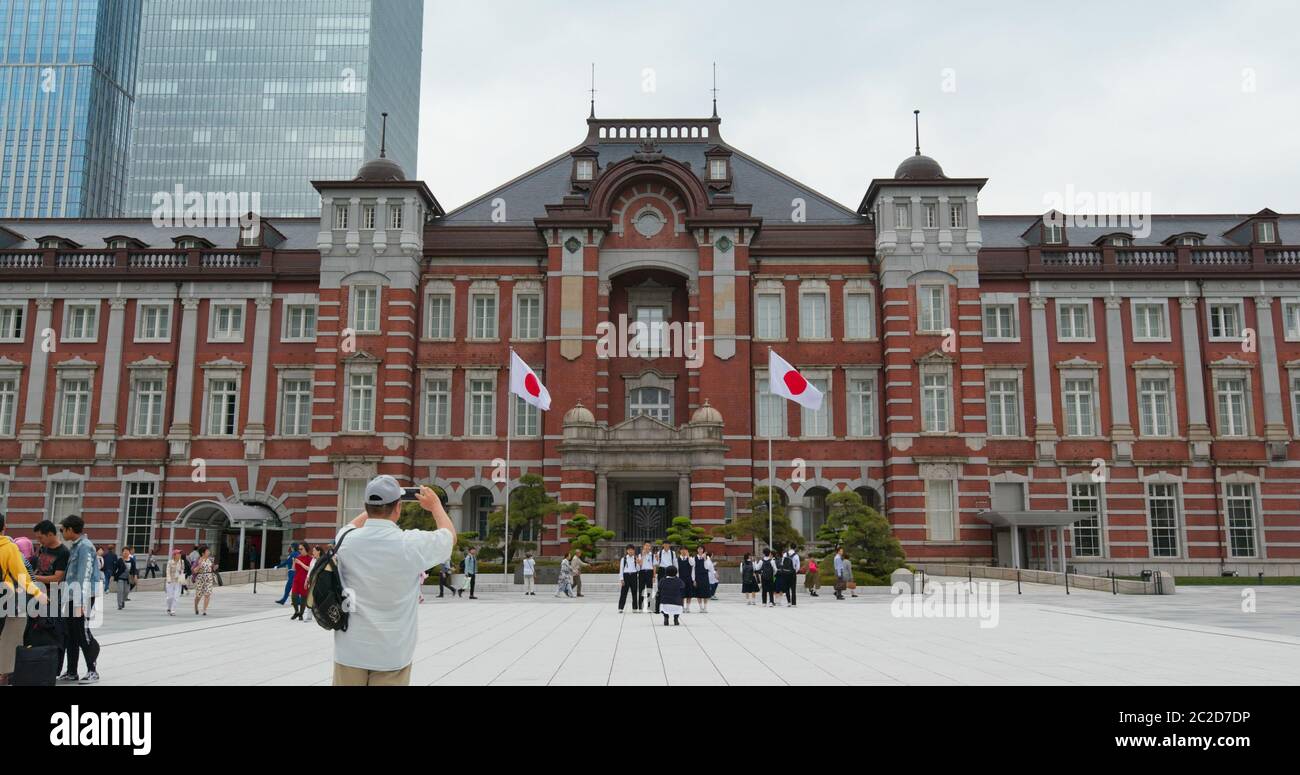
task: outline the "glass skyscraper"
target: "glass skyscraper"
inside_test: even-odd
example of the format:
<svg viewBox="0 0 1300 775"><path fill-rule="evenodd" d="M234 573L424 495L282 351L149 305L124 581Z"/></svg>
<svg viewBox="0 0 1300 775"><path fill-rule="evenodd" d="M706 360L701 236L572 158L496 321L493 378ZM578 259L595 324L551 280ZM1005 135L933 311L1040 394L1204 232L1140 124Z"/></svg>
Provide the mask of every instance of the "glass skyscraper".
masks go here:
<svg viewBox="0 0 1300 775"><path fill-rule="evenodd" d="M364 160L379 156L382 112L388 112L387 155L413 176L416 169L423 5L419 0L145 0L128 214L147 217L153 210L155 192L172 193L179 184L187 192L244 192L258 195L261 215L287 217L318 215L321 202L310 180L350 179Z"/></svg>
<svg viewBox="0 0 1300 775"><path fill-rule="evenodd" d="M142 0L0 0L0 218L62 217L112 217L123 215Z"/></svg>

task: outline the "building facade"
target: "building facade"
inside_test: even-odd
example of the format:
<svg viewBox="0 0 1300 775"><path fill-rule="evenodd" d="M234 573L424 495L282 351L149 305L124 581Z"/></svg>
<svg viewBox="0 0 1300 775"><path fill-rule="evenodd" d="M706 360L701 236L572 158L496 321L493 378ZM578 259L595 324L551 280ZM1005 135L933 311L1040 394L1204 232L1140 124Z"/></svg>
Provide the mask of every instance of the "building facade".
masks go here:
<svg viewBox="0 0 1300 775"><path fill-rule="evenodd" d="M142 0L0 0L0 218L88 217L95 218L122 216L124 209Z"/></svg>
<svg viewBox="0 0 1300 775"><path fill-rule="evenodd" d="M395 115L420 89L423 4L420 0L288 0L269 4L239 0L145 0L140 47L139 92L132 143L131 180L126 215L147 218L157 209L156 194L175 191L257 193L264 216L316 216L320 200L309 181L350 177L364 160L379 155L383 131L382 112L395 112L387 132L387 155L412 171L417 163L418 113Z"/></svg>
<svg viewBox="0 0 1300 775"><path fill-rule="evenodd" d="M94 539L141 547L202 540L223 545L233 565L239 539L274 557L284 536L322 541L359 510L363 483L378 473L442 487L457 525L480 532L506 493L497 471L510 440L511 481L528 472L624 540L662 537L667 519L680 514L709 529L747 512L754 486L776 485L796 529L811 537L825 518L827 495L851 489L884 513L912 561L966 561L1129 573L1156 566L1186 574L1297 573L1300 542L1300 215L1153 216L1142 229L1075 224L1057 213L1022 216L981 215L981 178L951 177L918 150L889 177L871 181L857 210L844 207L724 142L716 119L588 120L588 135L572 149L450 213L388 158L367 162L353 179L316 181L319 219L264 219L256 231L131 221L0 221L0 503L16 526L75 512L86 515ZM767 393L767 350L774 349L827 395L821 411L808 411ZM538 413L507 393L510 349L534 368L553 396L552 412ZM559 553L566 544L557 519L538 535L544 553ZM717 547L720 552L749 551L749 540Z"/></svg>

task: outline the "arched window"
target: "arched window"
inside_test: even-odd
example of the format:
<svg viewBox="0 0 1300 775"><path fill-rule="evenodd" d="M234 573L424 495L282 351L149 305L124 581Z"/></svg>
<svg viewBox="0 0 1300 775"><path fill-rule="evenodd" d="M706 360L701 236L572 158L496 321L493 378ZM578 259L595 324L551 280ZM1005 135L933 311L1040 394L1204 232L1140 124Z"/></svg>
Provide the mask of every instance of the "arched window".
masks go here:
<svg viewBox="0 0 1300 775"><path fill-rule="evenodd" d="M492 494L484 487L475 487L466 493L464 504L464 528L469 531L477 533L479 540L483 540L487 537L488 525L488 518L495 508Z"/></svg>
<svg viewBox="0 0 1300 775"><path fill-rule="evenodd" d="M628 418L645 415L661 421L668 424L672 424L672 403L670 391L664 388L650 387L632 389L629 394L628 413Z"/></svg>
<svg viewBox="0 0 1300 775"><path fill-rule="evenodd" d="M799 527L806 540L816 540L817 533L825 522L827 515L827 506L826 499L829 492L825 489L820 487L809 490L804 499L805 508L803 516L803 525Z"/></svg>

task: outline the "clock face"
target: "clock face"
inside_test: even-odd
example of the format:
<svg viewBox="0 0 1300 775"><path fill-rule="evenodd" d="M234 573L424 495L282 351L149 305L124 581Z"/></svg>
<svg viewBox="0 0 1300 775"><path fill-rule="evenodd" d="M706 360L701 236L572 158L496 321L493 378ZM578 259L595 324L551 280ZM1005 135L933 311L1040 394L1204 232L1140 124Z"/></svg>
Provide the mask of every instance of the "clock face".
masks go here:
<svg viewBox="0 0 1300 775"><path fill-rule="evenodd" d="M717 249L722 252L726 252L732 248L733 242L726 236L722 236L716 243Z"/></svg>
<svg viewBox="0 0 1300 775"><path fill-rule="evenodd" d="M582 242L575 237L571 237L565 242L565 246L568 252L573 253L577 253L582 246Z"/></svg>

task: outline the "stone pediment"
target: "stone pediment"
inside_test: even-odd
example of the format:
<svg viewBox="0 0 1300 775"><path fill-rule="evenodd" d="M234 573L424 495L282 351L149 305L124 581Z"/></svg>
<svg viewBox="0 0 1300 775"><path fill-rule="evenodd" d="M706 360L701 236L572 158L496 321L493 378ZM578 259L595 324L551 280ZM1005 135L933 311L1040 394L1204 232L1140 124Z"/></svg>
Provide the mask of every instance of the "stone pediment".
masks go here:
<svg viewBox="0 0 1300 775"><path fill-rule="evenodd" d="M679 436L677 429L670 425L647 415L637 415L611 427L608 432L608 440L613 441L644 441L656 439L662 439L666 441L677 441Z"/></svg>

